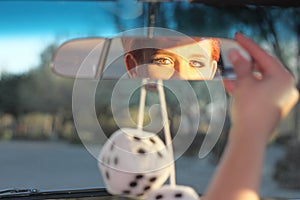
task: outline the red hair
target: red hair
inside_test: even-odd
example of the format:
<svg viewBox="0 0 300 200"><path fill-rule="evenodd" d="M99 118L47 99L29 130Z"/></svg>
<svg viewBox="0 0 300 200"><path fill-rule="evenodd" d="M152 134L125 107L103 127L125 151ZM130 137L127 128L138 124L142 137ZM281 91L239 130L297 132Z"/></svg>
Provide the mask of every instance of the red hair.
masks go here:
<svg viewBox="0 0 300 200"><path fill-rule="evenodd" d="M220 55L220 40L215 38L211 38L212 49L211 54L211 59L217 61L219 61Z"/></svg>

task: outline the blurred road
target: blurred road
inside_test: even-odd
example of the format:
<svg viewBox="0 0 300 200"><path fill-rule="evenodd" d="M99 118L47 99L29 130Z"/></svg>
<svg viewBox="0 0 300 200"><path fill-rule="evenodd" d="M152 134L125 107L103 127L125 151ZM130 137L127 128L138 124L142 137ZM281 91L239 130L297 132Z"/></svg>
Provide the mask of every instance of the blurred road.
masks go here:
<svg viewBox="0 0 300 200"><path fill-rule="evenodd" d="M96 159L89 154L83 146L59 142L37 142L15 141L13 142L0 142L0 189L13 187L14 188L19 187L26 188L49 189L83 188L92 187L100 187L104 186L100 173L98 169Z"/></svg>
<svg viewBox="0 0 300 200"><path fill-rule="evenodd" d="M97 161L83 146L60 142L42 142L20 141L6 142L0 141L0 189L13 188L35 188L45 190L51 190L92 188L105 187L97 166ZM192 157L184 157L179 158L176 162L176 169L177 183L181 185L188 185L194 188L198 192L203 194L214 172L215 167L210 161L210 156L204 159L200 159L196 156ZM278 187L278 185L272 178L275 163L283 154L283 150L275 146L271 146L267 151L263 173L261 194L265 197L281 197L300 198L300 191L283 189Z"/></svg>

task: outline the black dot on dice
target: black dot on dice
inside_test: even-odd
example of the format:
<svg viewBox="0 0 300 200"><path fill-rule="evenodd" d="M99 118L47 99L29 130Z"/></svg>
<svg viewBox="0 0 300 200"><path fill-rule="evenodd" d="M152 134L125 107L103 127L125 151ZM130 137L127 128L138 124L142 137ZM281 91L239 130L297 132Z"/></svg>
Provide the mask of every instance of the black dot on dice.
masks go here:
<svg viewBox="0 0 300 200"><path fill-rule="evenodd" d="M156 141L152 138L149 139L150 141L151 142L154 144L156 144Z"/></svg>
<svg viewBox="0 0 300 200"><path fill-rule="evenodd" d="M153 177L148 180L151 182L155 182L157 178L155 177Z"/></svg>
<svg viewBox="0 0 300 200"><path fill-rule="evenodd" d="M136 136L132 137L137 141L140 141L142 139Z"/></svg>
<svg viewBox="0 0 300 200"><path fill-rule="evenodd" d="M143 193L139 193L141 194L137 194L137 196L143 196L145 194Z"/></svg>
<svg viewBox="0 0 300 200"><path fill-rule="evenodd" d="M139 180L137 179L141 179L145 176L141 174L138 175L136 175L136 179Z"/></svg>
<svg viewBox="0 0 300 200"><path fill-rule="evenodd" d="M163 198L163 195L159 194L157 195L156 195L155 199L158 200Z"/></svg>
<svg viewBox="0 0 300 200"><path fill-rule="evenodd" d="M125 190L124 189L123 194L128 194L126 195L130 194L130 191L129 190Z"/></svg>
<svg viewBox="0 0 300 200"><path fill-rule="evenodd" d="M112 145L111 143L110 150L113 151L114 147L114 142Z"/></svg>
<svg viewBox="0 0 300 200"><path fill-rule="evenodd" d="M109 180L110 178L109 172L107 170L105 173L106 178Z"/></svg>
<svg viewBox="0 0 300 200"><path fill-rule="evenodd" d="M145 186L144 189L144 191L146 191L150 189L152 187L150 186Z"/></svg>
<svg viewBox="0 0 300 200"><path fill-rule="evenodd" d="M118 157L115 157L114 160L114 164L117 165L118 165L119 161Z"/></svg>
<svg viewBox="0 0 300 200"><path fill-rule="evenodd" d="M129 186L132 187L136 187L137 186L137 182L133 181L129 183Z"/></svg>
<svg viewBox="0 0 300 200"><path fill-rule="evenodd" d="M184 195L181 193L177 193L173 196L175 196L175 198L180 198Z"/></svg>
<svg viewBox="0 0 300 200"><path fill-rule="evenodd" d="M140 148L136 151L140 154L145 154L147 152L142 148Z"/></svg>
<svg viewBox="0 0 300 200"><path fill-rule="evenodd" d="M158 151L157 153L160 158L164 157L163 156L162 153Z"/></svg>

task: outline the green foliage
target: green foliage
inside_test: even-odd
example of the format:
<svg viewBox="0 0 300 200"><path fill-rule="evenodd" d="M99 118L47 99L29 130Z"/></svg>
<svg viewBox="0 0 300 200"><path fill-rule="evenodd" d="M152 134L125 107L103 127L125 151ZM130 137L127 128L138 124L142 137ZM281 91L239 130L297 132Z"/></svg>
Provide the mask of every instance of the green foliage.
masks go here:
<svg viewBox="0 0 300 200"><path fill-rule="evenodd" d="M71 106L72 88L73 84L72 80L65 79L57 76L51 71L50 67L51 58L56 46L54 45L49 45L41 55L41 64L27 73L19 75L2 75L0 82L0 112L5 113L10 113L16 116L18 116L24 113L39 111L39 112L54 113L63 110L71 110Z"/></svg>
<svg viewBox="0 0 300 200"><path fill-rule="evenodd" d="M32 112L20 115L17 119L13 115L9 114L0 115L0 140L21 139L39 140L52 139L64 139L70 141L74 140L76 134L74 124L72 120L67 120L63 114L54 115L41 112Z"/></svg>
<svg viewBox="0 0 300 200"><path fill-rule="evenodd" d="M27 80L27 76L25 75L15 75L3 74L1 75L0 84L0 113L9 113L14 115L18 115L19 114L21 109L20 104L21 99L19 97L20 86L23 81Z"/></svg>
<svg viewBox="0 0 300 200"><path fill-rule="evenodd" d="M50 138L52 133L52 120L53 120L52 116L48 114L38 113L33 112L33 113L28 114L20 116L18 120L18 127L16 133L14 136L15 139L34 139L32 140L46 139Z"/></svg>
<svg viewBox="0 0 300 200"><path fill-rule="evenodd" d="M71 110L71 102L73 82L72 80L66 79L59 77L52 72L50 68L51 57L53 53L56 48L54 45L49 45L41 55L41 63L36 69L29 72L27 80L22 82L22 83L19 87L19 98L21 99L20 106L24 109L21 111L25 112L40 111L48 113L56 113L61 110Z"/></svg>
<svg viewBox="0 0 300 200"><path fill-rule="evenodd" d="M66 128L63 126L59 129L53 126L72 120L72 114L71 110L72 100L72 94L73 80L62 78L54 74L49 67L53 53L57 47L56 45L51 45L42 52L41 56L40 65L28 72L20 75L6 74L1 74L0 85L0 116L3 120L7 115L13 115L15 126L3 127L0 123L0 134L2 139L20 138L43 139L52 138L54 134L58 134L53 137L70 138L71 132L74 134L73 128ZM55 122L57 116L60 116L60 122ZM1 116L1 113L5 114Z"/></svg>
<svg viewBox="0 0 300 200"><path fill-rule="evenodd" d="M12 139L14 133L13 131L15 127L16 123L16 121L13 115L9 114L5 114L1 116L0 117L0 139L3 140L8 140Z"/></svg>

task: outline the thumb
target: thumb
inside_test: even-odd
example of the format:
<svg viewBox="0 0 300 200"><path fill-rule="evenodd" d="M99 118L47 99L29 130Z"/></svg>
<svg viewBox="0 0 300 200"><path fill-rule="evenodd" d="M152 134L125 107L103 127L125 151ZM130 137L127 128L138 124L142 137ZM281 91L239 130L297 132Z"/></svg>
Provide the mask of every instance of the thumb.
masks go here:
<svg viewBox="0 0 300 200"><path fill-rule="evenodd" d="M251 77L252 75L252 73L251 62L250 62L241 55L238 50L233 49L228 52L229 59L233 66L237 77L237 80L239 80L243 79L247 77Z"/></svg>

